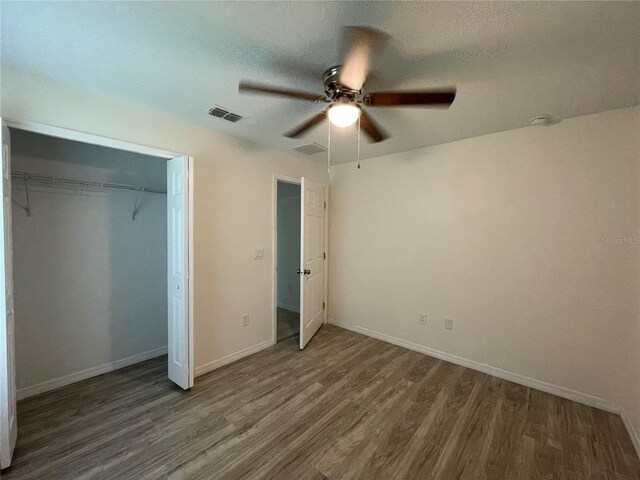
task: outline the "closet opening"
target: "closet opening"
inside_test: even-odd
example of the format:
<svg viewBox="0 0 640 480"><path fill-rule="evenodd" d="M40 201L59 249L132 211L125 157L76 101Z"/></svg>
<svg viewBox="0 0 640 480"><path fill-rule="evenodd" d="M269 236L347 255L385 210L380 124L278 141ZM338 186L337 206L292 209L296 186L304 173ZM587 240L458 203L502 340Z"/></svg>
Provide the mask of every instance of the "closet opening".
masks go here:
<svg viewBox="0 0 640 480"><path fill-rule="evenodd" d="M301 185L292 181L276 180L276 237L275 241L276 259L276 337L276 342L291 341L297 345L299 341L300 325L300 298L301 232Z"/></svg>
<svg viewBox="0 0 640 480"><path fill-rule="evenodd" d="M189 257L189 213L183 207L188 196L188 175L183 175L190 159L183 157L172 159L11 128L11 179L15 332L15 374L18 399L26 398L76 382L142 362L150 368L168 370L170 379L185 389L192 385L189 319L189 279L184 267Z"/></svg>

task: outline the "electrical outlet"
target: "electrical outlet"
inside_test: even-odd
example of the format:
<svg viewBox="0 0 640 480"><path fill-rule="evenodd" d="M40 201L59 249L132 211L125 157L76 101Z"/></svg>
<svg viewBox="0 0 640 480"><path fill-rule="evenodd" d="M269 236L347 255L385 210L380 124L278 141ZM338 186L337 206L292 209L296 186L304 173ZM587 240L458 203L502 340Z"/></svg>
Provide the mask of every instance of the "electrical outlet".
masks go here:
<svg viewBox="0 0 640 480"><path fill-rule="evenodd" d="M242 315L242 326L244 327L249 326L250 323L250 319L249 314L246 314Z"/></svg>
<svg viewBox="0 0 640 480"><path fill-rule="evenodd" d="M445 329L449 330L453 330L453 320L451 319L446 318L445 321Z"/></svg>
<svg viewBox="0 0 640 480"><path fill-rule="evenodd" d="M419 325L426 326L427 324L427 314L423 313L422 313L420 314L419 315L419 322L418 320Z"/></svg>

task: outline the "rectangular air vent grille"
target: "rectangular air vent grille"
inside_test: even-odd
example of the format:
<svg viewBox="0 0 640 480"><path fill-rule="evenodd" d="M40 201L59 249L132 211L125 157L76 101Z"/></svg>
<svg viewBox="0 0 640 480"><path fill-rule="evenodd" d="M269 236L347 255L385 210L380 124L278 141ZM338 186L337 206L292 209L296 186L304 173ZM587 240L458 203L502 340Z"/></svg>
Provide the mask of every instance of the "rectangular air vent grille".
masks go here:
<svg viewBox="0 0 640 480"><path fill-rule="evenodd" d="M208 113L213 116L233 123L237 122L244 117L240 115L235 113L230 112L230 111L218 106L214 106L209 109Z"/></svg>
<svg viewBox="0 0 640 480"><path fill-rule="evenodd" d="M215 117L222 118L226 115L230 113L229 112L220 108L216 107L209 109L209 114Z"/></svg>
<svg viewBox="0 0 640 480"><path fill-rule="evenodd" d="M324 147L315 143L311 143L292 148L294 150L300 152L307 155L311 155L327 151L327 148Z"/></svg>
<svg viewBox="0 0 640 480"><path fill-rule="evenodd" d="M222 118L224 119L234 123L242 119L243 117L237 114L233 113L229 113Z"/></svg>

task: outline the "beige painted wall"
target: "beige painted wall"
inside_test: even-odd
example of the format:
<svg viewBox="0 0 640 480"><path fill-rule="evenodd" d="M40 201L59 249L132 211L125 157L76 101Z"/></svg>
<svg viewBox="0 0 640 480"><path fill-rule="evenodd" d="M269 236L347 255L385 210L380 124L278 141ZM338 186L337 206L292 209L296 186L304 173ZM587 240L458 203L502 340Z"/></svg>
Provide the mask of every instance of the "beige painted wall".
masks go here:
<svg viewBox="0 0 640 480"><path fill-rule="evenodd" d="M306 159L244 143L234 138L168 117L160 113L75 89L40 77L4 70L2 76L0 113L5 118L42 123L178 152L195 157L194 173L195 325L195 360L197 369L226 356L270 340L272 335L272 247L271 243L272 199L273 173L294 177L306 176L314 180L327 183L326 167ZM264 260L253 260L255 248L264 248ZM242 327L241 316L246 313L251 316L250 327Z"/></svg>
<svg viewBox="0 0 640 480"><path fill-rule="evenodd" d="M352 163L331 168L330 288L329 317L340 323L352 324L515 373L599 397L625 406L640 432L640 424L639 221L640 108L636 107L565 120L554 127L518 129L424 149L367 160L358 171ZM428 314L428 326L418 326L419 312ZM455 320L452 332L444 328L445 317Z"/></svg>

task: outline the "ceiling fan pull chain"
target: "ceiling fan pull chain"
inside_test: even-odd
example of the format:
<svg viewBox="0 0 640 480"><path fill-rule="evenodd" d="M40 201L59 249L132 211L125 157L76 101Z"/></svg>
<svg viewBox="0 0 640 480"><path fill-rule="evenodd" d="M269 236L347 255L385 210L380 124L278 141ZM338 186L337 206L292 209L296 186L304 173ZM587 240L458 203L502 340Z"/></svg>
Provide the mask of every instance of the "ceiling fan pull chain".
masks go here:
<svg viewBox="0 0 640 480"><path fill-rule="evenodd" d="M331 122L327 122L328 124L328 142L327 155L328 155L327 159L328 167L328 173L330 173L331 159Z"/></svg>
<svg viewBox="0 0 640 480"><path fill-rule="evenodd" d="M360 129L360 116L358 116L357 135L357 169L360 169L360 134L361 130Z"/></svg>

